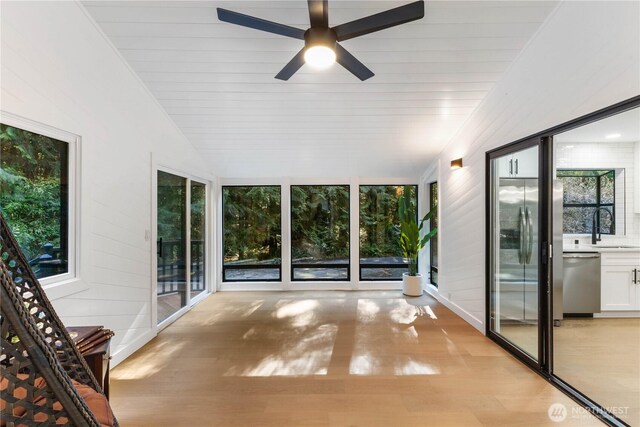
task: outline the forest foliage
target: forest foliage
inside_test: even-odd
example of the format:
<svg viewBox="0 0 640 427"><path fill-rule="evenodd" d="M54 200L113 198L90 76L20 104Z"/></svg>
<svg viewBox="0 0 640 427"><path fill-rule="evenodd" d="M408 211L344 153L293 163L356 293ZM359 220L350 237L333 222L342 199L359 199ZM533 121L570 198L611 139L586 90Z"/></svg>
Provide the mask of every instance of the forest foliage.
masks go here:
<svg viewBox="0 0 640 427"><path fill-rule="evenodd" d="M279 186L234 186L230 187L223 187L223 223L224 255L225 262L246 260L279 262L281 257L281 191Z"/></svg>
<svg viewBox="0 0 640 427"><path fill-rule="evenodd" d="M236 186L223 188L224 254L226 262L280 262L281 252L281 190L279 186ZM349 258L350 213L349 185L307 185L291 187L291 222L292 256L294 260L340 260ZM361 257L400 257L398 199L403 195L406 187L413 209L417 207L417 186L388 186L360 186L359 196L360 216L359 240Z"/></svg>
<svg viewBox="0 0 640 427"><path fill-rule="evenodd" d="M13 127L0 124L0 208L27 259L33 259L42 253L42 248L45 243L49 243L58 248L62 242L61 218L66 207L66 173L61 169L66 167L68 152L68 144L64 142Z"/></svg>

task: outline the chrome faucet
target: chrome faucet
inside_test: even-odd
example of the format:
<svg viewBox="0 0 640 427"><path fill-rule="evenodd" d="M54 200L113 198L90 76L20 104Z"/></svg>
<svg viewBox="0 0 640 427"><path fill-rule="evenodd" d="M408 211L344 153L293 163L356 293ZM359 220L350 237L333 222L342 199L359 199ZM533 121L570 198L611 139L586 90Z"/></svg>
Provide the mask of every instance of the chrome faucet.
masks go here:
<svg viewBox="0 0 640 427"><path fill-rule="evenodd" d="M610 215L611 221L610 234L615 234L615 219L611 211L604 207L598 207L594 212L592 222L592 235L591 242L593 246L599 241L601 241L601 230L598 223L596 225L596 217L599 211L602 210L606 211ZM598 236L595 235L598 234Z"/></svg>

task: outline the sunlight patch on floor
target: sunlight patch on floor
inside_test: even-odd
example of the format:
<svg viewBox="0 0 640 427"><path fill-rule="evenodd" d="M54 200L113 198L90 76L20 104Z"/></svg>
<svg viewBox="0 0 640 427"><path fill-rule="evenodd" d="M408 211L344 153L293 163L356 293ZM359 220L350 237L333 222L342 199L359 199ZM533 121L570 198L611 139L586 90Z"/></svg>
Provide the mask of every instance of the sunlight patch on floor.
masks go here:
<svg viewBox="0 0 640 427"><path fill-rule="evenodd" d="M225 372L224 376L258 377L281 376L297 377L301 376L326 375L328 370L338 329L336 324L324 324L301 335L292 334L289 340L283 342L279 351L261 358L249 366L232 366Z"/></svg>
<svg viewBox="0 0 640 427"><path fill-rule="evenodd" d="M130 363L119 366L117 370L111 372L111 378L118 380L137 380L147 378L159 373L167 366L175 360L176 356L184 346L185 343L164 341L156 345L153 352L145 352L138 356Z"/></svg>
<svg viewBox="0 0 640 427"><path fill-rule="evenodd" d="M375 300L367 299L359 299L357 305L357 320L365 323L373 321L376 317L380 311L380 307Z"/></svg>
<svg viewBox="0 0 640 427"><path fill-rule="evenodd" d="M435 375L440 374L440 370L436 367L430 364L416 360L407 357L407 360L401 361L395 368L395 375L401 376L408 375Z"/></svg>
<svg viewBox="0 0 640 427"><path fill-rule="evenodd" d="M349 371L349 375L364 376L388 375L401 376L424 375L436 375L441 373L439 369L431 364L417 359L411 356L393 355L395 356L376 356L371 353L364 353L352 357L350 364Z"/></svg>

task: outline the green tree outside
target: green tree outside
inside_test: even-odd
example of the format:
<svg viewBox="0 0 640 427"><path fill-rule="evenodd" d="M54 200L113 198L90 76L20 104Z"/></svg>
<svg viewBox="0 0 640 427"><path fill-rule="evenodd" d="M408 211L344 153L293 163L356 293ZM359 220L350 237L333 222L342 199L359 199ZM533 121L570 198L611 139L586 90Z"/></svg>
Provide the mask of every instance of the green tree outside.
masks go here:
<svg viewBox="0 0 640 427"><path fill-rule="evenodd" d="M60 248L60 257L66 258L66 230L67 194L67 173L68 143L17 128L0 124L0 210L10 226L14 235L27 259L31 260L41 255L43 246L49 242L55 248ZM36 274L43 277L35 265Z"/></svg>

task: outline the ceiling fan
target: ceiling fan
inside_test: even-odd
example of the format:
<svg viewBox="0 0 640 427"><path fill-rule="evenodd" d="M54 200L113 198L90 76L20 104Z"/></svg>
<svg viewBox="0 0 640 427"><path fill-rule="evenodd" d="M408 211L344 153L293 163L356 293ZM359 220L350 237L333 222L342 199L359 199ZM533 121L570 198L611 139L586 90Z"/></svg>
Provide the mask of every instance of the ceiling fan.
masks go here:
<svg viewBox="0 0 640 427"><path fill-rule="evenodd" d="M304 40L305 45L283 69L274 78L286 81L306 63L316 68L322 69L330 67L336 61L362 81L374 76L373 72L351 54L338 43L350 39L409 22L420 19L424 17L424 1L422 0L329 28L328 19L328 0L308 0L310 27L307 31L298 28L258 18L217 7L218 18L222 21L293 38Z"/></svg>

